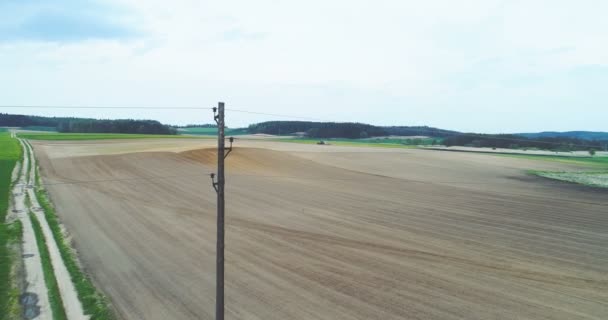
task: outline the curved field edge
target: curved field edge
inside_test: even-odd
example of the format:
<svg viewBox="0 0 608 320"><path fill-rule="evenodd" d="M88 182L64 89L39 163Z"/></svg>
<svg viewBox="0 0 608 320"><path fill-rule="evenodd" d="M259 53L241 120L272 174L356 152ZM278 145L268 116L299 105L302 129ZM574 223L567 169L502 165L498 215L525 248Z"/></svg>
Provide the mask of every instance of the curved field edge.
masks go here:
<svg viewBox="0 0 608 320"><path fill-rule="evenodd" d="M508 153L491 153L482 151L466 150L445 150L455 152L465 152L489 154L497 156L535 160L540 161L558 162L560 163L580 166L589 169L584 171L556 171L526 170L527 174L533 175L549 179L579 184L594 187L608 188L608 156L573 156L551 155L531 155Z"/></svg>
<svg viewBox="0 0 608 320"><path fill-rule="evenodd" d="M568 164L578 165L590 169L583 171L554 171L532 170L528 170L527 173L533 175L549 179L573 183L584 185L592 187L608 188L608 157L575 157L553 156L529 156L516 156L515 157L539 160L558 162Z"/></svg>
<svg viewBox="0 0 608 320"><path fill-rule="evenodd" d="M495 155L526 159L546 161L557 162L567 164L578 165L596 169L600 170L604 170L608 171L608 156L590 156L586 157L578 156L565 156L543 155L531 155L509 154L497 154Z"/></svg>
<svg viewBox="0 0 608 320"><path fill-rule="evenodd" d="M580 184L588 186L595 187L608 188L608 171L598 172L563 172L545 171L531 170L527 173L534 175L550 179L574 183Z"/></svg>
<svg viewBox="0 0 608 320"><path fill-rule="evenodd" d="M0 132L0 320L21 318L21 309L19 303L19 292L15 280L15 274L14 265L18 258L16 253L9 247L20 242L22 231L21 225L19 221L8 223L6 220L9 203L12 181L12 174L17 162L21 160L22 154L20 146L17 139L12 138L8 132Z"/></svg>
<svg viewBox="0 0 608 320"><path fill-rule="evenodd" d="M36 185L35 194L47 220L59 249L61 256L73 282L86 315L90 315L92 320L110 320L115 319L115 317L108 300L102 293L98 291L89 278L81 269L74 252L71 246L67 243L58 217L46 191L42 186L41 180L38 167L36 167Z"/></svg>

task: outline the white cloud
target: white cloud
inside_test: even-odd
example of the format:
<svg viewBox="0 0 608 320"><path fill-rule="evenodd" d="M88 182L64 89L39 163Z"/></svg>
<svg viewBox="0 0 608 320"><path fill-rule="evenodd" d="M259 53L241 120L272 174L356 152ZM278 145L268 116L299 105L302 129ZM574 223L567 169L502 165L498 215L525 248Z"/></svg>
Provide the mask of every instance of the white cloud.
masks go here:
<svg viewBox="0 0 608 320"><path fill-rule="evenodd" d="M262 111L315 116L337 120L372 121L381 124L428 124L460 129L497 131L549 129L601 129L602 123L591 119L587 123L570 121L583 106L587 114L605 114L606 93L593 92L595 103L589 103L588 91L584 90L591 78L582 73L566 85L561 79L573 69L595 66L603 73L608 62L608 23L604 16L608 3L601 1L424 1L226 1L216 2L191 0L167 1L111 0L109 5L123 9L119 21L141 34L136 38L87 40L73 43L24 42L0 44L0 85L10 89L3 102L18 104L208 105L218 100ZM537 114L546 110L554 112L552 123L495 121L506 113ZM187 113L158 115L168 122L192 122L192 115ZM239 115L233 119L240 124L264 119ZM566 90L569 99L558 100Z"/></svg>

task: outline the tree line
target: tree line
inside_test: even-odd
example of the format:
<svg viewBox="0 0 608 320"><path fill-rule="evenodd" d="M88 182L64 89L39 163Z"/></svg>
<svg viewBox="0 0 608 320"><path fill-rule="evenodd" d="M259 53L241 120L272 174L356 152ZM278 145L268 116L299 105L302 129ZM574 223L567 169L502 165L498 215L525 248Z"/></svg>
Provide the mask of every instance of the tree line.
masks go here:
<svg viewBox="0 0 608 320"><path fill-rule="evenodd" d="M441 129L432 127L424 126L388 126L382 127L387 133L387 135L400 136L418 136L439 137L443 137L452 135L459 134L459 132L455 131Z"/></svg>
<svg viewBox="0 0 608 320"><path fill-rule="evenodd" d="M428 127L408 127L404 126L384 127L360 123L313 122L309 121L270 121L250 125L247 130L251 133L258 133L280 135L291 135L295 133L305 133L307 137L318 138L347 138L354 139L394 135L411 136L426 136L441 137L447 134L453 134L457 132Z"/></svg>
<svg viewBox="0 0 608 320"><path fill-rule="evenodd" d="M54 127L58 132L67 133L121 133L144 134L165 134L172 135L177 134L177 130L174 128L154 120L135 120L131 119L111 120L102 120L86 118L56 117L48 117L21 115L4 114L0 113L0 126L19 127L37 126Z"/></svg>
<svg viewBox="0 0 608 320"><path fill-rule="evenodd" d="M173 127L180 128L217 128L217 124L186 124L188 125L183 125L181 126L179 125ZM228 127L226 126L225 126L226 128Z"/></svg>

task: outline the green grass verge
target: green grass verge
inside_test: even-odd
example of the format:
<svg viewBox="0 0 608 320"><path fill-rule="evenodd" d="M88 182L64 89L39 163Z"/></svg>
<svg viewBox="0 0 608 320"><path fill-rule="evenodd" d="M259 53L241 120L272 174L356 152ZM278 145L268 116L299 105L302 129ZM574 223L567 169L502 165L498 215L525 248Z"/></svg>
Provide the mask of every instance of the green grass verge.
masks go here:
<svg viewBox="0 0 608 320"><path fill-rule="evenodd" d="M11 138L9 132L0 133L0 160L7 160L16 162L21 159L22 149L17 139Z"/></svg>
<svg viewBox="0 0 608 320"><path fill-rule="evenodd" d="M0 315L0 319L16 319L21 318L22 313L21 306L19 302L19 297L21 294L18 287L14 283L14 279L15 275L11 272L13 262L19 259L16 252L12 252L7 248L9 256L5 260L3 256L0 264L7 263L9 267L9 280L4 284L8 286L5 298L5 304L2 309L3 313ZM2 225L3 230L0 232L4 233L5 231L7 241L5 245L18 245L23 237L23 227L20 220L13 221L15 222Z"/></svg>
<svg viewBox="0 0 608 320"><path fill-rule="evenodd" d="M40 188L40 177L37 171L37 181L36 196L41 207L43 208L46 219L50 227L65 265L76 288L79 299L82 303L85 314L90 315L92 320L110 320L115 318L110 308L107 300L94 286L90 280L81 269L71 248L66 242L58 218L45 190Z"/></svg>
<svg viewBox="0 0 608 320"><path fill-rule="evenodd" d="M67 316L65 312L56 277L55 276L49 253L40 223L34 214L30 213L31 220L42 263L44 278L47 288L53 320L67 320Z"/></svg>
<svg viewBox="0 0 608 320"><path fill-rule="evenodd" d="M24 152L24 157L26 158L29 165L25 168L26 170L25 174L26 180L27 181L29 181L30 173L31 175L31 170L32 166L31 165L31 160L30 155L27 151L25 154ZM25 164L25 160L24 158L24 162ZM23 168L22 169L23 171Z"/></svg>
<svg viewBox="0 0 608 320"><path fill-rule="evenodd" d="M16 290L15 282L11 277L11 273L15 259L14 254L10 249L9 245L18 241L21 239L20 224L7 224L6 219L9 203L11 188L12 173L16 164L21 158L21 149L17 140L10 137L10 134L5 131L0 133L0 319L3 320L18 317L20 312L18 300L19 294Z"/></svg>
<svg viewBox="0 0 608 320"><path fill-rule="evenodd" d="M157 138L155 139L164 138L170 139L181 138L200 138L196 136L172 135L132 134L108 134L86 133L20 133L17 135L21 138L33 140L96 140L119 139L148 139Z"/></svg>
<svg viewBox="0 0 608 320"><path fill-rule="evenodd" d="M0 249L0 272L3 279L0 285L0 290L2 294L0 310L0 319L16 319L20 318L22 313L19 301L20 292L14 282L13 265L14 261L19 258L16 254L9 249L9 246L20 243L23 232L21 221L17 220L11 223L2 223L0 226L0 237L2 237L2 249Z"/></svg>

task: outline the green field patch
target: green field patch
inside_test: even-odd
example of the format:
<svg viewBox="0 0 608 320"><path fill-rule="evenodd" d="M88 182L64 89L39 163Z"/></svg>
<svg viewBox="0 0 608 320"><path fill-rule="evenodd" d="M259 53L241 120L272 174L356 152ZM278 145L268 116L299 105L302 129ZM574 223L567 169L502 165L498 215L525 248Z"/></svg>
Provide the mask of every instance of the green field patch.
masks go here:
<svg viewBox="0 0 608 320"><path fill-rule="evenodd" d="M0 135L0 160L10 160L17 161L21 156L22 151L19 143L17 139L12 138L8 132L2 132Z"/></svg>
<svg viewBox="0 0 608 320"><path fill-rule="evenodd" d="M11 188L12 173L15 166L21 157L21 149L18 140L11 138L9 133L5 132L0 132L0 319L4 320L15 315L19 307L18 302L18 297L19 293L15 291L13 279L11 277L11 272L13 264L16 258L8 246L21 238L20 233L20 225L14 223L10 224L6 224L6 215L8 210Z"/></svg>
<svg viewBox="0 0 608 320"><path fill-rule="evenodd" d="M173 135L164 135L142 134L108 134L86 133L20 133L17 135L21 138L32 140L97 140L120 139L158 139L195 138L199 138L195 136Z"/></svg>

